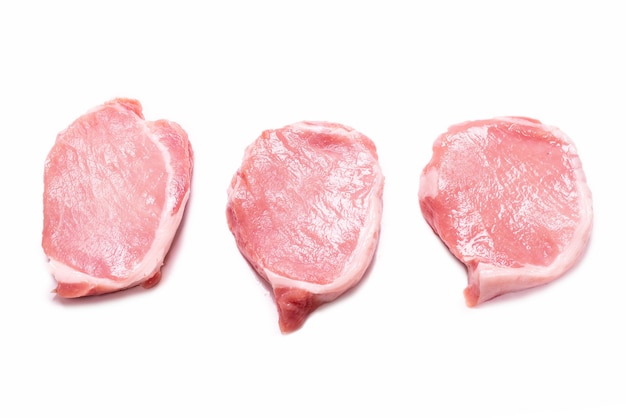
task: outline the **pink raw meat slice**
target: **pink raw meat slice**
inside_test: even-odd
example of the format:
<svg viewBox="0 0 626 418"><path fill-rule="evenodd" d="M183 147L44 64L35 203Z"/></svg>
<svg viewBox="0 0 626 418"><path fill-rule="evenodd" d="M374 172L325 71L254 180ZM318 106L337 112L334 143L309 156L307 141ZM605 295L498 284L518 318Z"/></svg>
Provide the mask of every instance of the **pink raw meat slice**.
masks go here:
<svg viewBox="0 0 626 418"><path fill-rule="evenodd" d="M351 128L334 123L302 122L265 132L246 149L242 165L233 177L228 193L227 220L240 251L258 273L271 285L278 309L280 330L285 334L300 328L310 313L323 303L332 301L360 281L372 259L377 245L382 215L382 197L384 181L374 143L367 137Z"/></svg>
<svg viewBox="0 0 626 418"><path fill-rule="evenodd" d="M44 221L42 246L49 259L50 270L57 282L56 293L62 297L71 298L112 292L141 284L145 287L154 286L160 280L160 270L182 218L189 195L193 164L193 152L186 133L178 124L164 120L144 121L140 102L130 99L115 99L93 109L79 118L58 135L45 163L44 182Z"/></svg>
<svg viewBox="0 0 626 418"><path fill-rule="evenodd" d="M577 151L571 140L557 128L544 125L537 120L518 117L502 117L489 120L467 122L453 126L435 141L431 160L424 169L420 179L419 199L423 216L456 258L465 264L468 270L468 285L464 292L467 306L473 306L503 294L529 288L547 283L561 276L581 258L589 238L592 226L592 199Z"/></svg>

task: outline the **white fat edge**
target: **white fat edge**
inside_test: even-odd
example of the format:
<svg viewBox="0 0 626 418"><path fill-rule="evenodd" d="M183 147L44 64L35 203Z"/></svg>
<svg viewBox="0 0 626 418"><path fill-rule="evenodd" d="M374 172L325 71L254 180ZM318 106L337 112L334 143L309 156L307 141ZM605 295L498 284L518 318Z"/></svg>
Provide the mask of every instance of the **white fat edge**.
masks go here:
<svg viewBox="0 0 626 418"><path fill-rule="evenodd" d="M433 198L437 196L439 192L439 172L438 168L433 165L426 170L428 171L424 171L420 177L420 182L419 186L418 195L419 201L427 197L431 197Z"/></svg>
<svg viewBox="0 0 626 418"><path fill-rule="evenodd" d="M82 283L84 282L109 285L119 283L111 279L94 277L76 270L64 263L51 257L49 258L48 267L49 271L59 283Z"/></svg>
<svg viewBox="0 0 626 418"><path fill-rule="evenodd" d="M167 198L165 206L161 214L161 218L159 224L155 233L155 237L150 248L141 261L133 270L132 276L136 276L138 281L150 278L158 271L163 264L164 259L171 245L177 230L182 220L187 202L189 198L191 187L187 189L177 212L172 214L176 201L175 197L170 193L169 189L173 182L174 170L171 163L171 155L167 147L160 142L158 138L148 130L147 123L144 128L149 136L160 151L164 159L167 174L168 174L165 193Z"/></svg>
<svg viewBox="0 0 626 418"><path fill-rule="evenodd" d="M363 228L360 233L355 250L350 258L346 263L344 269L330 284L318 284L297 280L276 273L264 267L263 271L274 290L280 288L298 288L320 296L322 301L328 302L333 300L352 287L359 283L372 261L378 242L382 216L383 203L382 198L382 192L384 185L384 177L378 162L375 166L376 179L369 196L370 208Z"/></svg>

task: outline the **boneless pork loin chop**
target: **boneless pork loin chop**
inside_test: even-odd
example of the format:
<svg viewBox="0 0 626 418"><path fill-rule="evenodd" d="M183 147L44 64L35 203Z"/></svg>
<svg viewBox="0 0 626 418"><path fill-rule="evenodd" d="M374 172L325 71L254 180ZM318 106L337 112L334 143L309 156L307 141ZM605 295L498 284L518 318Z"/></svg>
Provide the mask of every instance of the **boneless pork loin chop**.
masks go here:
<svg viewBox="0 0 626 418"><path fill-rule="evenodd" d="M466 265L468 273L468 285L464 292L467 306L474 306L500 295L545 284L561 276L580 259L586 247L592 227L592 198L576 148L570 139L559 129L545 125L537 120L519 117L504 117L496 119L467 122L453 126L434 142L432 158L422 172L419 189L419 200L423 216L454 256Z"/></svg>
<svg viewBox="0 0 626 418"><path fill-rule="evenodd" d="M141 103L132 99L115 99L93 109L80 117L59 134L45 162L43 207L44 217L42 246L48 258L51 272L57 282L56 292L58 296L70 298L107 293L143 284L144 288L154 286L160 279L160 270L181 221L190 192L193 163L193 152L186 133L178 124L166 120L144 121Z"/></svg>
<svg viewBox="0 0 626 418"><path fill-rule="evenodd" d="M227 221L240 251L256 271L272 288L279 315L279 327L284 334L300 328L310 313L323 303L334 300L360 281L373 258L378 241L382 212L382 198L384 181L374 143L367 137L353 129L336 123L302 122L265 132L246 149L242 164L234 176L228 190Z"/></svg>

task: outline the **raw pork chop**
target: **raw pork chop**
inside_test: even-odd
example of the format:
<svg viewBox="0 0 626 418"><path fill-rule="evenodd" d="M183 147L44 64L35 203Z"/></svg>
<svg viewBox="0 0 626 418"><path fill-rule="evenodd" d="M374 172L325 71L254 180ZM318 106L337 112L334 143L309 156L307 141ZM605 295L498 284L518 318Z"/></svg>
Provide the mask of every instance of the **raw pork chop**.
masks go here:
<svg viewBox="0 0 626 418"><path fill-rule="evenodd" d="M284 334L300 328L307 316L321 304L333 300L360 281L371 261L377 245L382 213L382 197L384 180L378 161L375 145L368 137L348 127L333 123L301 122L276 130L266 131L246 149L242 165L233 177L228 193L227 220L240 251L254 268L272 287L279 314L279 327Z"/></svg>
<svg viewBox="0 0 626 418"><path fill-rule="evenodd" d="M129 99L116 99L94 109L79 118L58 135L45 163L44 184L44 222L42 246L48 258L51 271L57 282L56 294L69 298L113 292L140 284L146 287L154 286L160 280L160 269L179 225L189 196L193 162L193 153L186 133L178 124L163 120L152 122L144 120L140 102Z"/></svg>
<svg viewBox="0 0 626 418"><path fill-rule="evenodd" d="M576 263L585 249L592 226L592 200L579 157L572 141L558 129L543 125L537 120L515 117L504 117L491 120L468 122L453 126L434 142L432 159L423 170L420 183L419 199L422 212L426 220L450 250L468 268L468 286L465 290L465 299L469 307L503 294L545 284L560 276Z"/></svg>

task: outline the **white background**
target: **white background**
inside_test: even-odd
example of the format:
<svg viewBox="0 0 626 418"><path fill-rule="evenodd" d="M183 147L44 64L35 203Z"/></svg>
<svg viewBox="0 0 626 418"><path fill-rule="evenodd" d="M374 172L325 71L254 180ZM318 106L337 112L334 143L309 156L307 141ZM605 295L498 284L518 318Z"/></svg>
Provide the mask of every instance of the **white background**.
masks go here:
<svg viewBox="0 0 626 418"><path fill-rule="evenodd" d="M388 1L243 2L157 1L142 3L112 0L104 2L35 1L3 2L0 8L0 120L2 129L0 245L3 268L0 301L0 416L15 417L54 415L69 417L114 416L372 416L479 417L625 416L626 370L623 181L626 106L625 15L620 2ZM552 285L495 300L472 310L464 305L465 270L447 251L422 218L417 199L419 173L430 158L432 141L452 123L500 115L530 116L560 128L576 142L594 199L595 223L589 248L578 267ZM226 190L247 146L264 130L307 119L343 122L375 140L386 179L382 232L375 263L366 279L345 297L316 311L298 332L281 336L272 297L238 252L225 219ZM41 246L43 165L57 133L89 109L119 95L140 99L147 119L174 119L188 132L196 156L192 192L183 225L163 269L163 280L157 287L80 300L58 300L51 291L54 287Z"/></svg>

